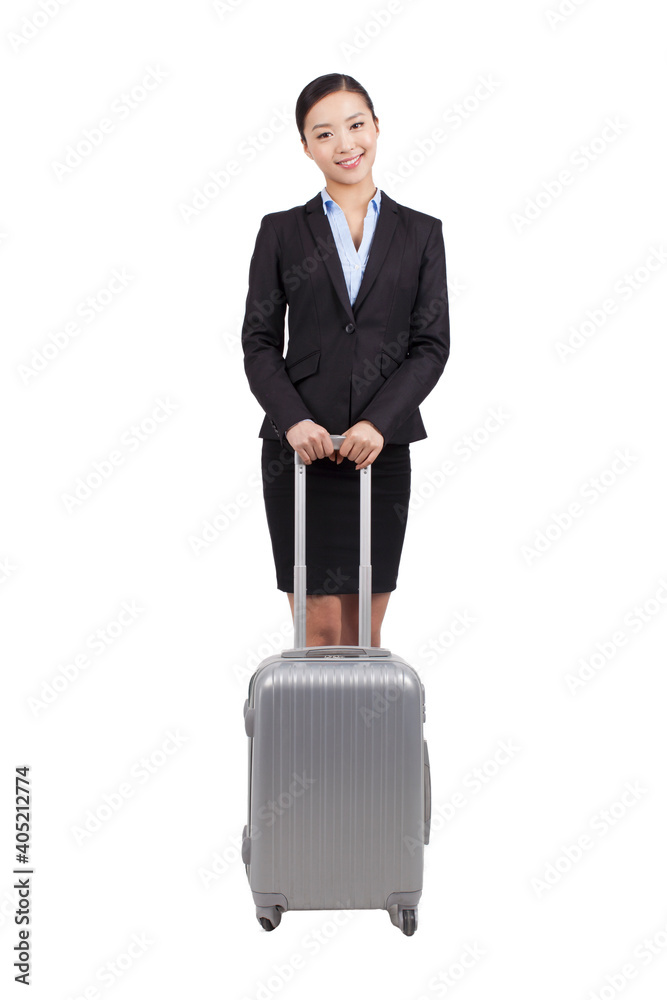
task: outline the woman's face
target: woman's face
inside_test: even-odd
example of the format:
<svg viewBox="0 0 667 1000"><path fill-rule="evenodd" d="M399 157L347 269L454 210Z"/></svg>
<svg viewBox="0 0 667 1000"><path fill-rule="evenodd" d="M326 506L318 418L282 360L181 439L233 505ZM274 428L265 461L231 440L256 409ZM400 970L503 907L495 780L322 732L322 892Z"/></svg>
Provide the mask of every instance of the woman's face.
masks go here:
<svg viewBox="0 0 667 1000"><path fill-rule="evenodd" d="M379 131L363 98L358 94L347 91L339 91L326 96L312 107L305 119L304 132L306 138L305 153L313 159L328 180L341 184L353 185L371 176ZM339 164L346 160L354 160L355 164L347 167Z"/></svg>

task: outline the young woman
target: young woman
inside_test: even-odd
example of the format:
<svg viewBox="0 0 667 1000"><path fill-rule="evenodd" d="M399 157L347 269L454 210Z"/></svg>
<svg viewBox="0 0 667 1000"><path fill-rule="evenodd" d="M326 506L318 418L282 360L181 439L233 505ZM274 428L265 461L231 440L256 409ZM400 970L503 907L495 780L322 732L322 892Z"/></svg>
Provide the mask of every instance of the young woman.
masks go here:
<svg viewBox="0 0 667 1000"><path fill-rule="evenodd" d="M449 355L449 318L442 220L399 204L373 183L372 172L380 131L369 94L356 80L345 74L326 74L308 84L297 99L296 120L304 152L322 172L325 186L305 204L263 216L251 261L242 338L245 374L266 415L261 425L263 493L279 588L286 592L294 616L294 451L306 462L307 645L358 644L359 470L371 465L371 546L372 578L371 645L381 646L381 626L391 592L395 589L406 526L411 477L410 442L427 437L418 407L440 378ZM330 434L345 434L345 442L335 452ZM290 338L283 358L286 305Z"/></svg>

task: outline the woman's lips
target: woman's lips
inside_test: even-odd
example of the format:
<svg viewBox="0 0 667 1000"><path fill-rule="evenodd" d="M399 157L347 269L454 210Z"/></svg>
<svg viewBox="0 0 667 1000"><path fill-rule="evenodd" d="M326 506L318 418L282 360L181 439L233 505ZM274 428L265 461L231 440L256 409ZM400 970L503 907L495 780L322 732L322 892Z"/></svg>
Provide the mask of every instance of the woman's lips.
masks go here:
<svg viewBox="0 0 667 1000"><path fill-rule="evenodd" d="M352 160L344 161L339 161L337 165L338 165L345 169L354 169L358 164L363 154L358 154L358 156Z"/></svg>

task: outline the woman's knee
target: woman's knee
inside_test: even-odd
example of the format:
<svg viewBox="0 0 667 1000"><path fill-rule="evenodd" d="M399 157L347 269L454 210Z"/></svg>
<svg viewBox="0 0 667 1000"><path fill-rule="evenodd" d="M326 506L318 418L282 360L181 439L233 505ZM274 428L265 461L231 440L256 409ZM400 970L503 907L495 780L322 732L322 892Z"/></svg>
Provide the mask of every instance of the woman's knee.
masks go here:
<svg viewBox="0 0 667 1000"><path fill-rule="evenodd" d="M306 599L306 611L307 625L322 635L335 635L340 632L341 622L341 605L340 598L335 595L308 595Z"/></svg>
<svg viewBox="0 0 667 1000"><path fill-rule="evenodd" d="M341 623L341 604L340 597L336 595L306 595L306 622L307 644L322 645L336 645L340 643ZM292 611L294 615L293 594L288 594Z"/></svg>

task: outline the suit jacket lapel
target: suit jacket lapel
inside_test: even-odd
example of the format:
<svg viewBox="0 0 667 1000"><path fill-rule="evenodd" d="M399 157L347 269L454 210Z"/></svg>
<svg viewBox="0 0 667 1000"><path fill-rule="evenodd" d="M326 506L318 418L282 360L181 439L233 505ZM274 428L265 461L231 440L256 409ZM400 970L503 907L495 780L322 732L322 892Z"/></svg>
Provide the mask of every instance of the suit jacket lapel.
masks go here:
<svg viewBox="0 0 667 1000"><path fill-rule="evenodd" d="M397 223L397 203L382 190L380 208L364 274L354 306L351 305L343 271L337 250L325 257L324 262L331 280L341 302L351 320L356 320L355 313L372 286L386 257ZM311 231L316 241L327 242L333 238L330 223L324 211L320 192L305 204L306 216Z"/></svg>

